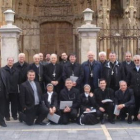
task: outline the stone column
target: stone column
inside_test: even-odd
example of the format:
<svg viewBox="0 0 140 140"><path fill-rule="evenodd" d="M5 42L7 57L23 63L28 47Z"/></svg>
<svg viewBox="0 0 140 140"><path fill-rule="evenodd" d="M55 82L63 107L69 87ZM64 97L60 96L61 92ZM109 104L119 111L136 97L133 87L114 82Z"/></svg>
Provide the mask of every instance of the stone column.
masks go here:
<svg viewBox="0 0 140 140"><path fill-rule="evenodd" d="M80 47L80 52L81 62L83 62L87 60L87 55L88 51L93 51L95 55L95 59L97 59L97 34L100 30L100 27L96 27L96 25L92 24L91 25L93 12L91 9L87 8L84 12L83 10L84 16L84 18L85 24L78 28L78 32L80 36L80 41L79 45L80 43L79 49Z"/></svg>
<svg viewBox="0 0 140 140"><path fill-rule="evenodd" d="M8 10L4 12L5 16L5 20L7 24L5 25L0 28L1 38L1 66L5 66L7 63L7 58L9 57L13 57L15 62L19 61L18 60L18 55L19 51L18 42L19 35L21 31L21 29L14 25L13 26L15 12L12 11L12 10Z"/></svg>

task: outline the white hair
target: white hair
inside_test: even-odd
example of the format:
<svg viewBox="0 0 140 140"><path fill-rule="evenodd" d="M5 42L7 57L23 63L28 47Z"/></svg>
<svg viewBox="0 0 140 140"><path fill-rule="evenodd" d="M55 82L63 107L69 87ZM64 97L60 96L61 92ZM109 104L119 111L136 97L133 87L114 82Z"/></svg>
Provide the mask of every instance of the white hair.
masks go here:
<svg viewBox="0 0 140 140"><path fill-rule="evenodd" d="M43 53L39 53L39 55L43 55Z"/></svg>
<svg viewBox="0 0 140 140"><path fill-rule="evenodd" d="M84 87L85 89L85 87L89 87L91 89L90 85L89 84L85 84Z"/></svg>
<svg viewBox="0 0 140 140"><path fill-rule="evenodd" d="M57 55L55 54L51 54L50 59L52 59L52 57L56 57L57 59Z"/></svg>
<svg viewBox="0 0 140 140"><path fill-rule="evenodd" d="M35 54L33 57L33 59L37 57L41 58L40 57L39 54Z"/></svg>
<svg viewBox="0 0 140 140"><path fill-rule="evenodd" d="M19 53L18 57L23 56L25 57L25 54L23 53Z"/></svg>
<svg viewBox="0 0 140 140"><path fill-rule="evenodd" d="M140 59L140 55L134 55L133 58L133 60L138 58L139 59Z"/></svg>
<svg viewBox="0 0 140 140"><path fill-rule="evenodd" d="M106 56L106 52L102 52L104 51L100 52L99 51L99 56L103 55Z"/></svg>
<svg viewBox="0 0 140 140"><path fill-rule="evenodd" d="M127 85L127 82L123 80L121 80L120 82L119 80L119 85L122 83L126 83Z"/></svg>

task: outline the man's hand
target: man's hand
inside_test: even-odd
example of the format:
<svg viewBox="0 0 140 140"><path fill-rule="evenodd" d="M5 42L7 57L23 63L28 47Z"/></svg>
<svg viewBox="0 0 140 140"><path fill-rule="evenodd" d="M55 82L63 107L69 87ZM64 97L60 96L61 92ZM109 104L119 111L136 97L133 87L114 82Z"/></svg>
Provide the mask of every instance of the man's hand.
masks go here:
<svg viewBox="0 0 140 140"><path fill-rule="evenodd" d="M66 112L64 113L69 112L72 111L70 110L72 109L67 106L64 110L63 112Z"/></svg>
<svg viewBox="0 0 140 140"><path fill-rule="evenodd" d="M140 112L137 116L138 120L140 120Z"/></svg>
<svg viewBox="0 0 140 140"><path fill-rule="evenodd" d="M94 95L94 93L90 92L89 95L91 97L95 96Z"/></svg>
<svg viewBox="0 0 140 140"><path fill-rule="evenodd" d="M98 109L102 112L105 112L105 109L101 107Z"/></svg>
<svg viewBox="0 0 140 140"><path fill-rule="evenodd" d="M73 86L76 86L77 85L76 82L73 82Z"/></svg>
<svg viewBox="0 0 140 140"><path fill-rule="evenodd" d="M55 81L51 81L51 85L52 83L55 87Z"/></svg>
<svg viewBox="0 0 140 140"><path fill-rule="evenodd" d="M125 107L124 104L121 104L117 106L117 109L121 110L121 109Z"/></svg>
<svg viewBox="0 0 140 140"><path fill-rule="evenodd" d="M91 110L88 108L86 108L86 112L90 112Z"/></svg>

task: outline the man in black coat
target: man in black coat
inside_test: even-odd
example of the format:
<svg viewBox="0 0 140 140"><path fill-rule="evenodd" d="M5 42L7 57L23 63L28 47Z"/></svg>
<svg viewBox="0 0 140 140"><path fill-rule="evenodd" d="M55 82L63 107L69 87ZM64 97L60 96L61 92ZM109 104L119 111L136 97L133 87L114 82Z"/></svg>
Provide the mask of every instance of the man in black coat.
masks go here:
<svg viewBox="0 0 140 140"><path fill-rule="evenodd" d="M32 70L35 71L35 81L39 82L42 90L44 93L45 88L44 87L44 76L43 78L44 71L44 67L40 62L40 58L39 54L35 54L33 57L33 59L34 63L30 64L28 68L28 70Z"/></svg>
<svg viewBox="0 0 140 140"><path fill-rule="evenodd" d="M119 82L120 88L119 90L115 92L115 105L117 105L117 109L120 110L120 114L119 115L121 119L121 120L125 120L126 114L127 112L128 114L128 123L132 123L132 116L134 112L135 107L135 103L134 94L132 89L127 88L127 83L125 81L121 81Z"/></svg>
<svg viewBox="0 0 140 140"><path fill-rule="evenodd" d="M20 75L19 78L19 84L21 84L27 80L27 73L29 64L25 61L25 54L24 53L20 53L18 57L18 62L14 63L13 67L14 66L17 70L18 69Z"/></svg>
<svg viewBox="0 0 140 140"><path fill-rule="evenodd" d="M112 52L109 54L109 62L106 63L103 68L102 76L107 82L107 87L109 87L113 89L115 91L119 89L119 81L124 79L124 71L122 66L121 63L118 62L117 59L116 53Z"/></svg>
<svg viewBox="0 0 140 140"><path fill-rule="evenodd" d="M10 115L9 108L10 104L9 104L11 101L11 108L12 116L14 120L17 120L18 103L18 99L19 87L19 79L20 75L18 70L13 66L14 62L14 58L13 57L9 57L8 59L7 57L7 65L3 68L6 72L5 73L8 78L9 85L8 89L9 95L9 97L6 102L5 116L7 121L11 120L10 119Z"/></svg>
<svg viewBox="0 0 140 140"><path fill-rule="evenodd" d="M132 60L132 54L130 52L126 52L125 55L125 61L122 62L122 66L124 70L125 77L125 81L129 72L135 65L133 61Z"/></svg>
<svg viewBox="0 0 140 140"><path fill-rule="evenodd" d="M98 89L98 81L101 77L102 72L102 68L101 63L95 60L94 57L94 53L91 51L89 51L88 54L88 61L83 62L82 67L84 72L83 85L88 84L91 86L91 92L93 92L97 87Z"/></svg>
<svg viewBox="0 0 140 140"><path fill-rule="evenodd" d="M106 112L108 115L109 122L113 124L115 123L114 120L114 114L113 116L114 108L114 91L110 88L108 88L106 87L107 83L106 85L106 80L104 79L100 79L99 82L99 88L94 91L95 97L97 104L98 108L102 113L101 123L104 124L105 120L104 117L103 117ZM102 101L106 99L109 99L113 101L111 102L104 102Z"/></svg>
<svg viewBox="0 0 140 140"><path fill-rule="evenodd" d="M135 101L135 107L136 107L134 115L134 120L137 121L137 118L138 112L140 108L140 55L135 55L133 58L135 65L129 72L127 76L127 82L129 87L133 89L134 93Z"/></svg>
<svg viewBox="0 0 140 140"><path fill-rule="evenodd" d="M66 79L65 84L66 87L65 88L61 90L60 95L60 102L63 101L73 101L72 107L64 107L66 108L62 110L61 113L60 123L64 124L68 124L69 123L69 119L73 120L77 119L78 111L78 109L80 105L80 96L79 98L80 94L78 89L77 91L77 89L73 87L73 83L71 79Z"/></svg>
<svg viewBox="0 0 140 140"><path fill-rule="evenodd" d="M22 114L22 111L19 115L19 120L20 122L24 121L27 125L33 125L35 118L37 117L35 124L44 125L46 124L42 122L45 118L47 115L49 111L42 102L42 91L39 83L35 81L35 72L33 70L29 70L27 74L28 80L25 82L21 84L20 89L20 100L23 112Z"/></svg>
<svg viewBox="0 0 140 140"><path fill-rule="evenodd" d="M73 81L73 86L79 90L80 90L81 86L81 84L83 80L84 75L82 66L78 63L76 61L76 55L74 54L70 54L69 57L69 62L68 63L64 65L63 72L62 76L64 81L68 78L70 78L70 76L78 77L77 78L77 80L75 81Z"/></svg>
<svg viewBox="0 0 140 140"><path fill-rule="evenodd" d="M6 127L7 125L5 123L4 119L5 113L5 109L6 101L8 97L8 93L9 95L8 90L9 85L7 76L5 71L2 67L0 70L0 124L2 127Z"/></svg>
<svg viewBox="0 0 140 140"><path fill-rule="evenodd" d="M29 64L25 61L25 54L24 53L20 53L18 56L18 62L14 63L14 67L19 71L19 85L26 81L27 79L27 73ZM21 106L19 101L19 97L18 99L18 111L21 111Z"/></svg>
<svg viewBox="0 0 140 140"><path fill-rule="evenodd" d="M57 63L57 55L55 54L51 54L50 60L51 62L47 65L45 67L44 76L46 84L47 85L49 83L53 84L54 88L54 90L59 96L60 91L62 87L61 81L62 79L62 67L61 65Z"/></svg>

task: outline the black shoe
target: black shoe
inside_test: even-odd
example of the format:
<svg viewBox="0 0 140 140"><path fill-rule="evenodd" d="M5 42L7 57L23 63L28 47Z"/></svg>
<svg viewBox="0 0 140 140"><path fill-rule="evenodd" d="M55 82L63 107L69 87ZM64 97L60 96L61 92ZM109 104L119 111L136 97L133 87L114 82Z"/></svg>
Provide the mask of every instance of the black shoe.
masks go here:
<svg viewBox="0 0 140 140"><path fill-rule="evenodd" d="M105 123L105 119L102 119L101 122L101 124L104 124Z"/></svg>
<svg viewBox="0 0 140 140"><path fill-rule="evenodd" d="M0 124L2 127L6 127L8 126L4 123L6 122L3 122L1 123Z"/></svg>
<svg viewBox="0 0 140 140"><path fill-rule="evenodd" d="M19 120L22 124L23 121L22 114L20 111L19 116Z"/></svg>
<svg viewBox="0 0 140 140"><path fill-rule="evenodd" d="M138 118L136 117L134 117L133 121L138 121Z"/></svg>
<svg viewBox="0 0 140 140"><path fill-rule="evenodd" d="M41 122L39 123L35 122L35 124L40 125L46 125L46 123L45 122Z"/></svg>
<svg viewBox="0 0 140 140"><path fill-rule="evenodd" d="M10 121L10 117L6 117L6 121Z"/></svg>
<svg viewBox="0 0 140 140"><path fill-rule="evenodd" d="M127 122L129 123L127 124L132 124L132 117L129 116Z"/></svg>
<svg viewBox="0 0 140 140"><path fill-rule="evenodd" d="M121 121L125 121L125 117L121 117L120 121L121 119Z"/></svg>
<svg viewBox="0 0 140 140"><path fill-rule="evenodd" d="M14 120L17 120L17 117L13 117Z"/></svg>
<svg viewBox="0 0 140 140"><path fill-rule="evenodd" d="M114 120L110 120L108 121L112 124L115 124L115 121Z"/></svg>

